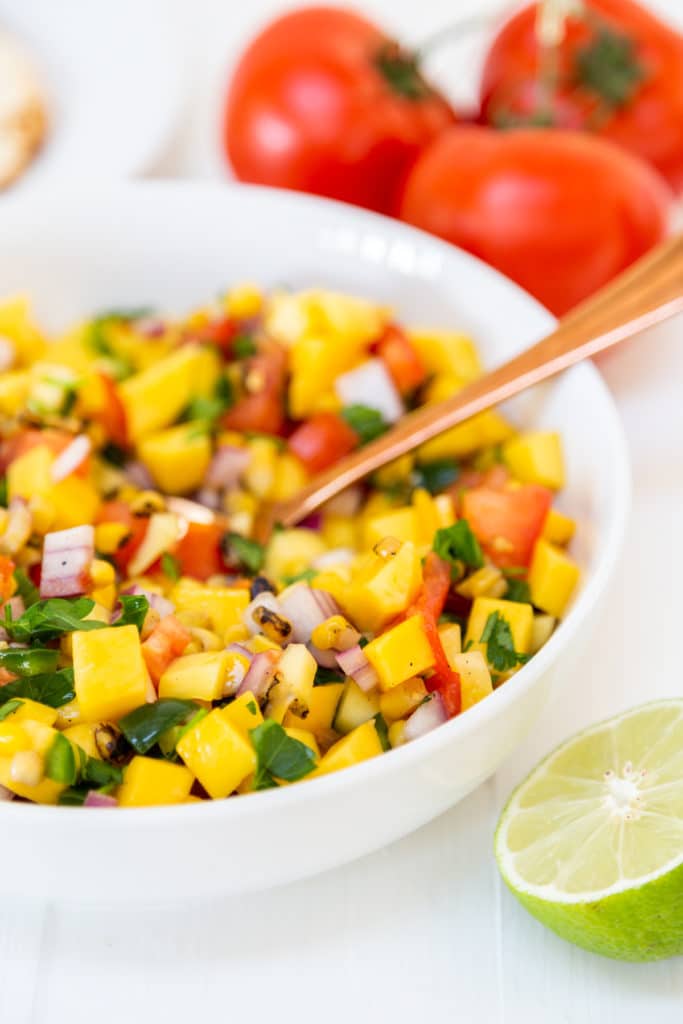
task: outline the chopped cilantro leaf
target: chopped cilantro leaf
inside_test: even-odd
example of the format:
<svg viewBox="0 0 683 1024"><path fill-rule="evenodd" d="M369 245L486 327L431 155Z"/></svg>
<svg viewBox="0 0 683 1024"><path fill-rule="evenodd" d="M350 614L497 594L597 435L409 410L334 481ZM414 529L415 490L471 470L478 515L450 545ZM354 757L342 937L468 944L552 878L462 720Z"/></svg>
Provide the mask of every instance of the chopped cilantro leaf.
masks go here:
<svg viewBox="0 0 683 1024"><path fill-rule="evenodd" d="M386 751L390 749L391 745L389 741L388 729L386 721L381 713L377 713L374 717L375 728L379 738L383 750Z"/></svg>
<svg viewBox="0 0 683 1024"><path fill-rule="evenodd" d="M512 576L507 583L507 589L504 595L506 600L522 603L531 603L530 591L529 584L524 580Z"/></svg>
<svg viewBox="0 0 683 1024"><path fill-rule="evenodd" d="M161 564L162 570L171 580L176 581L181 577L181 567L177 558L166 551L161 558Z"/></svg>
<svg viewBox="0 0 683 1024"><path fill-rule="evenodd" d="M437 494L444 491L448 486L457 480L460 472L458 465L451 459L444 459L422 464L417 466L414 474L416 486L424 488L431 494Z"/></svg>
<svg viewBox="0 0 683 1024"><path fill-rule="evenodd" d="M360 444L364 445L376 439L389 429L389 425L384 420L379 411L364 405L349 405L341 410L341 415L346 422L357 435Z"/></svg>
<svg viewBox="0 0 683 1024"><path fill-rule="evenodd" d="M20 699L17 698L9 700L0 706L0 722L1 722L18 710L24 702Z"/></svg>
<svg viewBox="0 0 683 1024"><path fill-rule="evenodd" d="M249 732L252 744L257 755L257 768L253 787L257 790L272 787L278 778L290 782L297 781L312 771L315 766L315 754L307 745L287 735L282 726L269 719Z"/></svg>
<svg viewBox="0 0 683 1024"><path fill-rule="evenodd" d="M2 624L12 639L17 642L30 642L54 640L69 632L76 630L89 630L103 628L105 623L95 620L85 619L96 603L90 598L83 597L74 599L55 598L39 601L27 608L18 619L12 620L9 608L5 606L5 617Z"/></svg>
<svg viewBox="0 0 683 1024"><path fill-rule="evenodd" d="M16 592L23 600L25 608L29 607L35 604L39 601L39 592L23 569L16 567L13 574L17 589Z"/></svg>
<svg viewBox="0 0 683 1024"><path fill-rule="evenodd" d="M315 569L309 568L290 576L286 576L282 578L283 583L288 586L297 582L304 581L310 582L312 580L317 576L317 572Z"/></svg>
<svg viewBox="0 0 683 1024"><path fill-rule="evenodd" d="M54 708L60 707L68 703L75 698L74 675L72 668L65 668L57 671L18 679L4 685L0 691L3 702L16 698L30 699Z"/></svg>
<svg viewBox="0 0 683 1024"><path fill-rule="evenodd" d="M237 359L244 359L256 354L257 348L253 338L248 334L240 334L235 337L232 346L233 353Z"/></svg>
<svg viewBox="0 0 683 1024"><path fill-rule="evenodd" d="M508 621L496 610L488 616L480 641L487 644L487 661L499 672L505 672L527 661L529 656L515 651L511 628Z"/></svg>
<svg viewBox="0 0 683 1024"><path fill-rule="evenodd" d="M119 618L112 624L116 627L132 624L134 624L140 632L149 608L149 601L145 595L132 595L120 594L119 601L122 607L122 612Z"/></svg>
<svg viewBox="0 0 683 1024"><path fill-rule="evenodd" d="M321 666L319 666L316 671L314 682L314 686L319 686L334 683L339 683L344 681L344 674L338 669L332 669Z"/></svg>
<svg viewBox="0 0 683 1024"><path fill-rule="evenodd" d="M484 560L480 546L466 519L461 519L450 526L437 530L434 538L433 549L439 557L449 562L456 569L458 563L472 569L478 569L483 566Z"/></svg>
<svg viewBox="0 0 683 1024"><path fill-rule="evenodd" d="M8 502L7 478L3 476L0 480L0 506L7 508Z"/></svg>
<svg viewBox="0 0 683 1024"><path fill-rule="evenodd" d="M259 572L263 564L265 556L264 547L256 541L233 532L229 532L224 535L222 544L224 552L229 559L234 558L249 571L255 574Z"/></svg>

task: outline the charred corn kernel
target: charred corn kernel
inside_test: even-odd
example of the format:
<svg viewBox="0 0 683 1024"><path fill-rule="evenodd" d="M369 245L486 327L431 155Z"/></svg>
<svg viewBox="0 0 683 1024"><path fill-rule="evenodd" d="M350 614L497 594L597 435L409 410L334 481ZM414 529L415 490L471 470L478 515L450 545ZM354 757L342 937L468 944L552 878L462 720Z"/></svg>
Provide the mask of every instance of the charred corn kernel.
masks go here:
<svg viewBox="0 0 683 1024"><path fill-rule="evenodd" d="M390 722L403 718L416 708L417 708L427 695L427 690L423 680L418 677L413 677L381 694L379 700L380 711L385 719Z"/></svg>
<svg viewBox="0 0 683 1024"><path fill-rule="evenodd" d="M565 486L565 470L561 440L558 432L544 432L538 431L519 435L507 441L503 447L503 458L514 477L523 482L540 484L556 490Z"/></svg>
<svg viewBox="0 0 683 1024"><path fill-rule="evenodd" d="M408 332L409 337L417 349L429 373L457 374L465 383L475 379L481 375L481 366L476 347L472 339L463 334L446 331L417 329Z"/></svg>
<svg viewBox="0 0 683 1024"><path fill-rule="evenodd" d="M37 787L43 778L44 768L43 759L36 751L26 750L13 754L10 766L10 776L13 782L30 787Z"/></svg>
<svg viewBox="0 0 683 1024"><path fill-rule="evenodd" d="M257 316L261 311L263 304L263 293L257 286L251 283L243 283L229 290L224 297L224 306L227 314L238 319L246 319Z"/></svg>
<svg viewBox="0 0 683 1024"><path fill-rule="evenodd" d="M90 574L93 585L97 588L105 586L115 582L116 578L115 568L110 563L101 559L94 559L91 564Z"/></svg>
<svg viewBox="0 0 683 1024"><path fill-rule="evenodd" d="M58 714L57 709L48 706L27 698L22 698L21 703L9 717L15 723L19 723L28 720L34 720L48 726L53 726L57 720Z"/></svg>
<svg viewBox="0 0 683 1024"><path fill-rule="evenodd" d="M364 648L365 656L378 674L381 689L385 691L434 666L434 655L425 631L421 615L414 615L377 637Z"/></svg>
<svg viewBox="0 0 683 1024"><path fill-rule="evenodd" d="M344 611L361 631L376 631L407 609L417 595L422 582L422 572L419 554L411 543L403 543L394 557L382 559L373 554L353 575L350 585L332 592ZM316 583L329 589L318 577Z"/></svg>
<svg viewBox="0 0 683 1024"><path fill-rule="evenodd" d="M324 513L322 521L321 536L329 549L346 548L355 549L358 543L358 527L355 521L344 516L335 515L328 513Z"/></svg>
<svg viewBox="0 0 683 1024"><path fill-rule="evenodd" d="M366 548L373 548L386 537L392 537L401 542L408 542L414 544L421 542L421 534L417 512L414 507L406 507L393 510L365 521L364 541Z"/></svg>
<svg viewBox="0 0 683 1024"><path fill-rule="evenodd" d="M531 646L531 653L536 653L550 638L555 628L557 620L552 615L534 615Z"/></svg>
<svg viewBox="0 0 683 1024"><path fill-rule="evenodd" d="M404 482L409 478L414 466L414 455L411 453L407 453L377 470L373 477L373 481L381 488L390 487L394 484L400 484Z"/></svg>
<svg viewBox="0 0 683 1024"><path fill-rule="evenodd" d="M288 711L282 723L287 727L304 729L313 733L320 744L328 737L344 687L343 683L332 683L321 686L316 686L309 697L308 702L308 713L305 718Z"/></svg>
<svg viewBox="0 0 683 1024"><path fill-rule="evenodd" d="M264 573L269 579L276 580L295 575L310 567L311 562L326 550L324 542L317 532L307 529L297 528L281 530L273 535L269 544L263 569Z"/></svg>
<svg viewBox="0 0 683 1024"><path fill-rule="evenodd" d="M438 628L439 637L448 662L452 669L454 657L461 652L462 647L461 626L457 623L448 623Z"/></svg>
<svg viewBox="0 0 683 1024"><path fill-rule="evenodd" d="M405 721L399 720L391 724L388 729L388 737L391 748L393 749L405 743L405 729L406 725Z"/></svg>
<svg viewBox="0 0 683 1024"><path fill-rule="evenodd" d="M137 516L150 516L156 513L161 513L165 511L166 505L165 499L159 492L152 490L143 490L136 494L130 501L130 511Z"/></svg>
<svg viewBox="0 0 683 1024"><path fill-rule="evenodd" d="M562 616L579 580L580 572L577 564L562 551L540 538L535 545L528 577L532 603L540 610L558 618Z"/></svg>
<svg viewBox="0 0 683 1024"><path fill-rule="evenodd" d="M82 749L89 757L102 760L102 756L101 752L96 741L96 736L97 730L101 727L96 723L80 723L69 727L63 730L63 734L73 743Z"/></svg>
<svg viewBox="0 0 683 1024"><path fill-rule="evenodd" d="M342 615L334 615L327 619L313 630L311 640L314 645L322 650L334 649L339 650L345 650L357 643L360 638L358 633Z"/></svg>
<svg viewBox="0 0 683 1024"><path fill-rule="evenodd" d="M19 721L13 721L13 715L0 722L0 758L10 757L16 753L25 750L30 749L31 744L30 739L23 727L23 722Z"/></svg>
<svg viewBox="0 0 683 1024"><path fill-rule="evenodd" d="M297 740L311 749L315 755L317 760L320 758L320 751L314 734L310 730L293 727L289 727L285 726L285 733L291 738Z"/></svg>
<svg viewBox="0 0 683 1024"><path fill-rule="evenodd" d="M124 406L129 437L135 443L144 436L169 426L194 397L210 395L213 391L220 372L218 355L207 346L185 345L156 361L147 368L123 381L118 387L119 395Z"/></svg>
<svg viewBox="0 0 683 1024"><path fill-rule="evenodd" d="M468 622L465 640L465 647L481 650L486 654L486 645L480 642L489 617L496 611L507 622L511 630L514 648L519 653L529 653L533 623L533 610L530 604L486 597L477 597L473 603Z"/></svg>
<svg viewBox="0 0 683 1024"><path fill-rule="evenodd" d="M300 461L294 456L288 453L281 453L277 458L274 469L273 482L268 497L272 501L286 500L292 497L305 486L308 476Z"/></svg>
<svg viewBox="0 0 683 1024"><path fill-rule="evenodd" d="M313 656L304 644L294 643L287 646L277 661L274 683L268 694L269 702L266 711L267 716L281 723L288 709L304 716L308 713L309 705L314 686L314 682L318 666Z"/></svg>
<svg viewBox="0 0 683 1024"><path fill-rule="evenodd" d="M383 749L373 720L370 720L357 727L333 745L321 759L317 768L309 777L330 773L362 762L382 753Z"/></svg>
<svg viewBox="0 0 683 1024"><path fill-rule="evenodd" d="M461 685L461 706L463 711L477 703L492 692L493 688L491 676L485 657L480 650L471 650L457 655L453 658L452 668L459 674Z"/></svg>
<svg viewBox="0 0 683 1024"><path fill-rule="evenodd" d="M138 445L138 455L149 471L156 484L164 491L180 494L186 494L201 487L211 458L211 441L209 432L192 423L171 427L143 438Z"/></svg>
<svg viewBox="0 0 683 1024"><path fill-rule="evenodd" d="M261 499L269 495L273 487L275 479L275 472L278 455L278 448L275 442L267 438L256 438L248 442L249 462L243 476L244 481L249 491Z"/></svg>
<svg viewBox="0 0 683 1024"><path fill-rule="evenodd" d="M543 538L553 544L561 546L567 544L573 537L576 527L575 521L554 508L550 508L544 526L542 534Z"/></svg>
<svg viewBox="0 0 683 1024"><path fill-rule="evenodd" d="M121 807L136 807L182 803L186 801L194 780L191 772L185 766L154 758L135 756L125 769L123 782L116 793Z"/></svg>
<svg viewBox="0 0 683 1024"><path fill-rule="evenodd" d="M139 633L134 624L85 632L77 631L73 633L73 661L75 689L82 716L86 720L116 720L147 701L149 678L142 654Z"/></svg>
<svg viewBox="0 0 683 1024"><path fill-rule="evenodd" d="M130 535L129 527L123 523L110 522L99 524L95 526L95 547L97 551L103 554L114 554L125 542Z"/></svg>
<svg viewBox="0 0 683 1024"><path fill-rule="evenodd" d="M55 521L56 515L56 511L54 505L48 498L43 495L34 495L29 502L29 511L31 515L33 530L37 533L43 535L51 530Z"/></svg>
<svg viewBox="0 0 683 1024"><path fill-rule="evenodd" d="M224 719L237 729L247 739L250 731L263 723L263 717L258 702L253 693L246 691L229 704L220 709Z"/></svg>
<svg viewBox="0 0 683 1024"><path fill-rule="evenodd" d="M248 591L240 588L220 587L207 587L199 585L193 580L189 581L183 578L175 586L169 595L178 612L190 612L207 618L195 624L200 628L208 627L225 640L227 631L235 626L243 627L243 617L250 600Z"/></svg>
<svg viewBox="0 0 683 1024"><path fill-rule="evenodd" d="M200 650L205 651L220 651L224 646L222 639L214 632L208 629L194 626L189 628L193 640L199 644Z"/></svg>
<svg viewBox="0 0 683 1024"><path fill-rule="evenodd" d="M215 709L200 721L183 736L176 746L176 751L212 798L217 799L229 796L247 776L256 770L256 756L251 744L232 723L225 720L222 709Z"/></svg>
<svg viewBox="0 0 683 1024"><path fill-rule="evenodd" d="M472 599L481 596L501 597L507 589L507 584L501 570L494 566L483 566L456 586L456 591L463 596Z"/></svg>
<svg viewBox="0 0 683 1024"><path fill-rule="evenodd" d="M187 654L175 659L162 675L159 684L158 692L160 698L194 699L212 701L220 699L223 695L228 669L228 651L215 651Z"/></svg>

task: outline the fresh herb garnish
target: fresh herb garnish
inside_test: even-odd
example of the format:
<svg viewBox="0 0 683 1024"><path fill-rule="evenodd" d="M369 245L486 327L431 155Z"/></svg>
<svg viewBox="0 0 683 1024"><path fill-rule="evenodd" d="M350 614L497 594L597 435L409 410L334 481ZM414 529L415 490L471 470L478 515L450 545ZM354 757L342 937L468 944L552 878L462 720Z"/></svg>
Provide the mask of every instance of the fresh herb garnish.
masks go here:
<svg viewBox="0 0 683 1024"><path fill-rule="evenodd" d="M206 429L212 429L220 418L234 403L235 399L233 387L229 378L223 375L219 377L212 396L196 396L186 407L182 415L182 420L195 421L201 421Z"/></svg>
<svg viewBox="0 0 683 1024"><path fill-rule="evenodd" d="M344 675L339 669L329 668L322 666L318 666L314 680L314 685L317 686L325 685L333 683L339 683L344 681Z"/></svg>
<svg viewBox="0 0 683 1024"><path fill-rule="evenodd" d="M25 609L37 603L40 599L38 588L34 585L23 569L16 567L13 574L17 589L15 593L23 599Z"/></svg>
<svg viewBox="0 0 683 1024"><path fill-rule="evenodd" d="M308 568L298 573L293 575L283 577L282 580L285 585L288 586L301 581L311 582L318 574L316 569Z"/></svg>
<svg viewBox="0 0 683 1024"><path fill-rule="evenodd" d="M255 775L254 786L255 790L270 788L277 785L277 779L292 782L302 778L315 768L315 753L305 744L287 735L281 725L269 719L264 722L249 733L257 758L257 769Z"/></svg>
<svg viewBox="0 0 683 1024"><path fill-rule="evenodd" d="M248 358L256 354L257 348L253 338L248 334L240 334L235 337L232 344L232 352L237 359L243 359Z"/></svg>
<svg viewBox="0 0 683 1024"><path fill-rule="evenodd" d="M236 560L253 574L258 573L263 565L265 557L265 548L256 541L245 537L235 532L227 532L222 538L222 548L224 553L229 560Z"/></svg>
<svg viewBox="0 0 683 1024"><path fill-rule="evenodd" d="M512 632L509 623L499 612L495 611L488 616L481 638L481 642L486 644L487 650L487 661L499 672L504 672L514 668L519 664L523 664L530 659L528 655L517 652L514 647Z"/></svg>
<svg viewBox="0 0 683 1024"><path fill-rule="evenodd" d="M60 707L68 703L75 698L74 675L72 668L64 668L52 673L31 676L13 681L4 685L0 691L2 701L18 698L30 699L54 708Z"/></svg>
<svg viewBox="0 0 683 1024"><path fill-rule="evenodd" d="M103 628L105 624L96 620L85 620L95 603L91 598L82 597L74 600L55 598L39 601L30 607L17 619L13 621L9 608L5 606L5 618L2 624L12 639L17 642L44 642L60 638L63 634L77 630L89 630Z"/></svg>
<svg viewBox="0 0 683 1024"><path fill-rule="evenodd" d="M0 706L0 722L4 720L18 710L24 702L19 699L13 699L8 701Z"/></svg>
<svg viewBox="0 0 683 1024"><path fill-rule="evenodd" d="M255 701L251 700L245 705L247 709L251 714L256 715L258 709Z"/></svg>
<svg viewBox="0 0 683 1024"><path fill-rule="evenodd" d="M56 670L59 653L57 650L42 648L7 648L0 651L0 667L21 677L42 675Z"/></svg>
<svg viewBox="0 0 683 1024"><path fill-rule="evenodd" d="M145 704L126 715L119 722L120 729L130 744L138 754L145 754L159 739L162 734L172 727L185 722L198 711L198 705L193 701L168 698L162 698L151 704Z"/></svg>
<svg viewBox="0 0 683 1024"><path fill-rule="evenodd" d="M44 772L46 776L54 781L71 787L76 783L79 774L74 749L68 739L62 733L57 733L46 753L44 764Z"/></svg>
<svg viewBox="0 0 683 1024"><path fill-rule="evenodd" d="M506 600L522 603L531 603L530 591L529 584L524 580L514 577L508 579L507 584L507 589L504 595Z"/></svg>
<svg viewBox="0 0 683 1024"><path fill-rule="evenodd" d="M90 757L87 758L80 774L83 782L87 783L91 783L93 787L98 788L105 786L120 785L123 780L123 774L120 768L106 761Z"/></svg>
<svg viewBox="0 0 683 1024"><path fill-rule="evenodd" d="M383 751L388 751L391 747L389 740L387 723L381 713L377 713L374 717L375 728L379 738Z"/></svg>
<svg viewBox="0 0 683 1024"><path fill-rule="evenodd" d="M386 423L378 410L359 404L344 407L341 411L341 415L348 425L358 436L360 445L364 445L379 437L389 429L389 424Z"/></svg>
<svg viewBox="0 0 683 1024"><path fill-rule="evenodd" d="M166 551L161 557L161 567L164 574L172 580L177 581L181 575L181 567L177 558Z"/></svg>
<svg viewBox="0 0 683 1024"><path fill-rule="evenodd" d="M431 494L437 494L443 491L451 484L457 480L460 472L459 466L452 459L444 459L418 465L414 472L414 478L415 486L424 488Z"/></svg>
<svg viewBox="0 0 683 1024"><path fill-rule="evenodd" d="M0 479L0 506L7 508L8 503L8 499L7 478L3 476Z"/></svg>
<svg viewBox="0 0 683 1024"><path fill-rule="evenodd" d="M136 626L140 632L149 609L149 601L145 595L132 595L120 594L119 601L122 607L122 615L112 624L116 627L132 624Z"/></svg>
<svg viewBox="0 0 683 1024"><path fill-rule="evenodd" d="M480 546L466 519L461 519L448 527L438 529L434 537L433 549L437 555L456 568L458 563L475 570L483 567L484 561Z"/></svg>

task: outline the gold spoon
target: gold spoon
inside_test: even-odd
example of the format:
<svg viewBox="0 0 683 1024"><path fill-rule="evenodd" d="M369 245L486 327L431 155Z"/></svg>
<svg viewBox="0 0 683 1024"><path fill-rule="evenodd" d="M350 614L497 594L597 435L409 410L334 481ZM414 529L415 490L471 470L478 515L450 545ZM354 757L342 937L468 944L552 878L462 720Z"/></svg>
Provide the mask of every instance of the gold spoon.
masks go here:
<svg viewBox="0 0 683 1024"><path fill-rule="evenodd" d="M683 311L683 235L677 235L657 247L597 293L562 318L551 334L443 401L420 408L404 416L400 422L377 439L342 459L312 480L292 498L263 509L256 524L257 539L263 543L268 539L275 525L293 526L338 493L388 463L465 420L557 374L578 362L636 335L646 329Z"/></svg>

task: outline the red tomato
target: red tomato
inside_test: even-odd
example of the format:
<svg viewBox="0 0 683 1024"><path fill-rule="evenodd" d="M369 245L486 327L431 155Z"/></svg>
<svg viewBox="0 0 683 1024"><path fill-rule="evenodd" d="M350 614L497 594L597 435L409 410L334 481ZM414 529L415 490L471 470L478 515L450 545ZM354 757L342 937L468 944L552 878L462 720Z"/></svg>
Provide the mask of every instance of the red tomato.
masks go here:
<svg viewBox="0 0 683 1024"><path fill-rule="evenodd" d="M257 354L246 360L244 369L245 393L223 416L221 422L226 429L260 432L276 435L282 433L285 423L285 392L287 361L287 354L282 346L272 341L261 340Z"/></svg>
<svg viewBox="0 0 683 1024"><path fill-rule="evenodd" d="M576 133L523 130L499 133L486 128L469 126L449 130L422 155L409 175L400 209L401 218L470 251L512 278L559 316L606 283L664 237L666 230L670 192L661 178L645 164L606 141Z"/></svg>
<svg viewBox="0 0 683 1024"><path fill-rule="evenodd" d="M675 189L683 188L683 37L633 0L586 0L583 11L567 19L564 40L553 53L553 82L544 81L543 62L535 29L538 4L531 4L513 16L495 37L485 62L481 88L482 115L489 124L500 125L548 122L550 127L592 130L647 160L663 174Z"/></svg>
<svg viewBox="0 0 683 1024"><path fill-rule="evenodd" d="M415 605L406 615L418 613L422 616L423 625L435 659L434 673L424 681L430 692L439 691L449 718L459 714L461 709L461 692L460 677L449 665L438 631L438 620L443 610L451 584L450 566L433 551L426 556L423 568L423 586Z"/></svg>
<svg viewBox="0 0 683 1024"><path fill-rule="evenodd" d="M395 192L411 163L425 145L455 119L447 103L422 80L412 55L404 54L377 27L351 11L324 7L303 8L275 20L251 43L238 64L226 100L224 119L224 148L238 179L321 194L388 213L393 207Z"/></svg>
<svg viewBox="0 0 683 1024"><path fill-rule="evenodd" d="M125 524L130 534L129 539L112 556L114 563L121 572L125 573L128 564L140 546L147 531L148 521L147 517L135 516L126 502L118 500L113 500L103 503L98 512L95 523L103 523L112 522Z"/></svg>
<svg viewBox="0 0 683 1024"><path fill-rule="evenodd" d="M534 545L541 532L552 501L552 493L545 487L534 484L526 484L517 489L503 490L482 486L465 492L461 499L461 515L466 519L487 555L500 567L528 566Z"/></svg>
<svg viewBox="0 0 683 1024"><path fill-rule="evenodd" d="M47 446L55 456L61 453L74 439L74 435L56 428L46 428L41 430L37 429L28 429L9 438L3 442L0 451L0 463L4 471L12 461L30 450L41 445ZM86 457L74 472L78 475L87 476L90 470L90 458Z"/></svg>
<svg viewBox="0 0 683 1024"><path fill-rule="evenodd" d="M384 335L376 345L377 354L384 362L399 392L404 395L413 391L423 383L426 377L426 370L419 353L404 332L398 327L391 325L387 329Z"/></svg>
<svg viewBox="0 0 683 1024"><path fill-rule="evenodd" d="M333 464L358 446L358 436L340 415L332 412L323 412L313 416L296 428L288 440L289 448L299 459L310 473L320 472Z"/></svg>
<svg viewBox="0 0 683 1024"><path fill-rule="evenodd" d="M103 407L94 417L104 428L109 439L120 447L126 447L128 442L127 428L125 410L115 383L107 376L100 373L99 377L104 389L105 397L105 403Z"/></svg>
<svg viewBox="0 0 683 1024"><path fill-rule="evenodd" d="M233 342L240 330L240 325L235 319L225 316L211 321L201 327L193 328L190 335L191 339L212 343L226 353L231 351Z"/></svg>
<svg viewBox="0 0 683 1024"><path fill-rule="evenodd" d="M164 672L175 658L180 656L192 639L191 635L184 625L173 615L168 615L161 620L141 646L143 658L153 682L157 685Z"/></svg>
<svg viewBox="0 0 683 1024"><path fill-rule="evenodd" d="M190 523L187 532L178 544L174 554L179 563L183 575L189 575L201 580L205 580L212 576L225 571L220 550L220 545L223 529L216 523L206 524Z"/></svg>

